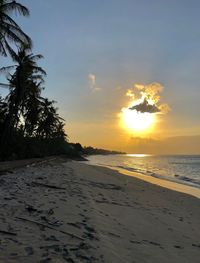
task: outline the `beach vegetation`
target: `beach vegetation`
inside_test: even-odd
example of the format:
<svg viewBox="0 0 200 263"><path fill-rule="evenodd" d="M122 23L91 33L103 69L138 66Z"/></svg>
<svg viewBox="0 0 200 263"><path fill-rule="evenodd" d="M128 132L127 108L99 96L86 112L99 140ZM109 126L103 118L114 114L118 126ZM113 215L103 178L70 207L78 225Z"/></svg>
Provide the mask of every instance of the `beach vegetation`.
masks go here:
<svg viewBox="0 0 200 263"><path fill-rule="evenodd" d="M43 68L38 65L38 61L44 57L40 54L34 54L32 50L32 43L31 39L19 26L10 15L14 12L23 16L29 16L29 9L16 1L0 0L0 55L7 57L14 63L10 66L5 66L1 65L0 71L5 77L5 82L0 84L0 90L7 89L6 95L0 94L0 160L16 159L36 157L40 157L59 154L76 155L77 151L68 143L68 139L65 130L65 123L58 113L58 109L55 105L56 102L47 98L42 96L42 92L44 88L46 72Z"/></svg>

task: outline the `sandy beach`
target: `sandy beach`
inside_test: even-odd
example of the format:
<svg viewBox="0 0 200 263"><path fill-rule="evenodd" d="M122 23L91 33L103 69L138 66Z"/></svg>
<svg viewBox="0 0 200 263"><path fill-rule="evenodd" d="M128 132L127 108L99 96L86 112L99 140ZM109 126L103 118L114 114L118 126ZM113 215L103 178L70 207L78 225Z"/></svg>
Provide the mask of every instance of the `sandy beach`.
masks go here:
<svg viewBox="0 0 200 263"><path fill-rule="evenodd" d="M76 161L72 161L61 158L49 158L47 161L27 163L20 165L14 169L8 165L0 170L0 262L5 263L65 262L72 262L139 263L180 263L198 263L200 256L200 199L146 182L134 177L128 177L117 172L104 167L92 166Z"/></svg>

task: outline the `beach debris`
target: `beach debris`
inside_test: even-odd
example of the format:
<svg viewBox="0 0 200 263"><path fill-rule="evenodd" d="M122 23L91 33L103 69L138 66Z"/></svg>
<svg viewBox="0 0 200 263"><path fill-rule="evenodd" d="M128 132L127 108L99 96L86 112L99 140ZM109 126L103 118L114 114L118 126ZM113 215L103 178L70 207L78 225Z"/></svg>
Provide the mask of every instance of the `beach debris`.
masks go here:
<svg viewBox="0 0 200 263"><path fill-rule="evenodd" d="M36 179L40 180L44 180L46 178L42 177L37 177Z"/></svg>
<svg viewBox="0 0 200 263"><path fill-rule="evenodd" d="M84 239L74 234L61 230L59 230L45 224L35 221L22 217L16 217L17 219L28 222L35 224L41 227L41 226L45 228L46 228L62 233L71 237L71 238L75 238L80 240L84 240Z"/></svg>
<svg viewBox="0 0 200 263"><path fill-rule="evenodd" d="M120 238L120 235L116 234L112 232L108 232L108 234L114 237L119 238Z"/></svg>
<svg viewBox="0 0 200 263"><path fill-rule="evenodd" d="M27 252L28 256L30 256L34 254L34 251L32 247L25 247L25 251Z"/></svg>
<svg viewBox="0 0 200 263"><path fill-rule="evenodd" d="M0 233L3 234L15 236L17 236L17 234L15 233L3 230L0 230Z"/></svg>
<svg viewBox="0 0 200 263"><path fill-rule="evenodd" d="M146 240L142 240L142 241L150 244L156 246L160 246L158 247L162 248L161 244L153 241Z"/></svg>
<svg viewBox="0 0 200 263"><path fill-rule="evenodd" d="M127 207L134 207L128 204L124 204L118 203L114 201L108 202L110 201L100 200L93 200L97 203L104 204L113 205Z"/></svg>
<svg viewBox="0 0 200 263"><path fill-rule="evenodd" d="M93 249L95 248L85 242L81 242L78 247L79 249L88 250L91 248L93 248Z"/></svg>
<svg viewBox="0 0 200 263"><path fill-rule="evenodd" d="M184 247L179 245L174 245L174 248L181 249L185 248Z"/></svg>
<svg viewBox="0 0 200 263"><path fill-rule="evenodd" d="M86 225L85 228L88 232L94 232L95 233L96 232L94 228Z"/></svg>
<svg viewBox="0 0 200 263"><path fill-rule="evenodd" d="M38 186L49 188L62 190L66 190L66 188L61 187L53 185L46 184L37 182L32 182L33 185Z"/></svg>
<svg viewBox="0 0 200 263"><path fill-rule="evenodd" d="M106 184L102 183L90 182L90 185L94 187L97 187L110 190L122 190L122 188L123 187L119 186L112 184Z"/></svg>
<svg viewBox="0 0 200 263"><path fill-rule="evenodd" d="M195 247L200 248L200 244L194 244L193 242L192 246Z"/></svg>
<svg viewBox="0 0 200 263"><path fill-rule="evenodd" d="M130 240L130 243L137 244L141 244L141 242L139 241L134 240Z"/></svg>
<svg viewBox="0 0 200 263"><path fill-rule="evenodd" d="M84 232L83 237L91 240L99 240L98 237L96 237L93 233L89 232Z"/></svg>
<svg viewBox="0 0 200 263"><path fill-rule="evenodd" d="M39 211L37 209L30 205L26 205L25 209L29 212L31 213L34 212Z"/></svg>
<svg viewBox="0 0 200 263"><path fill-rule="evenodd" d="M161 244L154 241L150 241L150 240L143 239L142 241L134 240L130 240L130 243L141 245L139 244L149 244L155 246L157 246L161 249L163 249L163 246Z"/></svg>
<svg viewBox="0 0 200 263"><path fill-rule="evenodd" d="M41 219L48 223L49 224L55 226L59 226L63 225L63 221L61 221L56 219L49 221L51 220L48 220L46 216L41 216Z"/></svg>
<svg viewBox="0 0 200 263"><path fill-rule="evenodd" d="M52 208L48 210L47 213L49 215L50 215L54 214L54 210Z"/></svg>

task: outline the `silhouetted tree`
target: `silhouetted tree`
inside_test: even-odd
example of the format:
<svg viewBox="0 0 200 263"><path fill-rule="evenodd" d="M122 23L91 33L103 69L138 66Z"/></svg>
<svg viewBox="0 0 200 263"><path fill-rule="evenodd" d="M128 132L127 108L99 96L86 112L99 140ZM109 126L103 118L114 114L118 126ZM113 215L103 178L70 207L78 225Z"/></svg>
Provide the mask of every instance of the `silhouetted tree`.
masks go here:
<svg viewBox="0 0 200 263"><path fill-rule="evenodd" d="M57 110L54 106L55 101L51 101L46 98L45 97L42 101L40 114L38 126L37 131L37 136L43 139L46 139L66 137L66 135L64 131L64 126L63 119L58 115Z"/></svg>
<svg viewBox="0 0 200 263"><path fill-rule="evenodd" d="M24 135L27 136L31 136L35 137L36 135L38 125L40 116L42 110L42 106L41 91L43 89L41 86L42 82L36 83L34 80L31 84L30 82L29 88L26 95L25 96L26 100L24 102L23 112L24 126Z"/></svg>
<svg viewBox="0 0 200 263"><path fill-rule="evenodd" d="M2 133L4 124L8 111L7 103L6 103L4 99L0 96L0 136Z"/></svg>
<svg viewBox="0 0 200 263"><path fill-rule="evenodd" d="M20 118L23 114L24 109L26 104L26 98L28 98L29 92L34 90L35 93L38 93L38 89L37 82L43 82L43 77L47 74L42 68L37 65L37 60L43 57L40 55L34 55L30 53L29 48L23 47L17 52L19 53L12 52L12 60L17 63L12 66L0 68L0 72L5 72L9 71L14 70L14 73L12 74L9 73L8 79L10 88L10 92L6 99L8 104L8 114L5 121L4 128L2 136L1 145L5 144L10 138L12 134L14 128L17 128Z"/></svg>
<svg viewBox="0 0 200 263"><path fill-rule="evenodd" d="M29 16L29 11L26 7L15 1L4 0L0 0L0 54L7 57L8 53L13 53L13 49L11 46L12 43L16 44L20 46L25 44L31 47L31 39L23 32L18 24L11 18L10 14L14 12L24 16Z"/></svg>
<svg viewBox="0 0 200 263"><path fill-rule="evenodd" d="M44 80L46 73L42 68L38 66L37 61L44 57L41 55L34 55L31 51L31 39L23 32L19 26L10 16L14 12L24 16L28 16L29 12L27 8L16 1L6 0L0 0L0 55L6 56L10 56L15 65L0 68L0 73L5 73L7 78L8 83L0 83L0 87L8 89L8 95L3 97L0 94L0 159L15 158L38 157L53 154L65 153L70 154L71 149L67 141L67 136L64 128L65 124L63 119L58 115L57 110L54 105L55 102L41 96Z"/></svg>

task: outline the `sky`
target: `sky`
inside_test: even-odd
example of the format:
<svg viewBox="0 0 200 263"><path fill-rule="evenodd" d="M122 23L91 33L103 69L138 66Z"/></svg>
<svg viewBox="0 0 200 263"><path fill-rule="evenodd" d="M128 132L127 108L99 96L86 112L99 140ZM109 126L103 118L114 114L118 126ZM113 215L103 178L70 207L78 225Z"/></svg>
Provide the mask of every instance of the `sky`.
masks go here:
<svg viewBox="0 0 200 263"><path fill-rule="evenodd" d="M200 33L200 0L100 0L20 0L19 2L30 8L31 17L27 18L18 17L17 22L21 25L22 29L32 37L34 45L33 49L34 53L41 53L45 57L41 63L47 72L45 96L58 101L59 112L66 121L66 130L70 141L79 142L84 145L137 153L200 153ZM139 91L135 88L135 84L146 85L157 82L165 88L159 94L159 104L165 103L170 107L167 113L159 115L159 120L152 131L137 132L119 124L122 108L128 107L131 98L126 95L128 89L138 96Z"/></svg>

